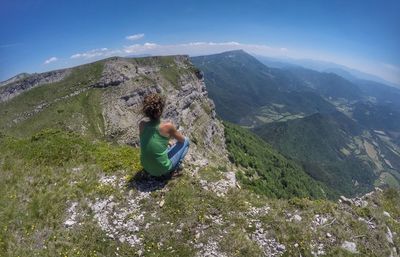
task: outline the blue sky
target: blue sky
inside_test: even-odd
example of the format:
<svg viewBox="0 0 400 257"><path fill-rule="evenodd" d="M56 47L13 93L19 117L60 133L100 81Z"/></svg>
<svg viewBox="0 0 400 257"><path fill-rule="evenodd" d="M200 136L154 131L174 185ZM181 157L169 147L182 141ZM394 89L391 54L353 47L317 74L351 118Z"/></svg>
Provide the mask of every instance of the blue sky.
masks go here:
<svg viewBox="0 0 400 257"><path fill-rule="evenodd" d="M329 61L341 64L382 77L386 80L400 84L400 1L375 1L365 0L329 1L316 0L292 1L255 1L251 0L241 1L176 1L172 0L164 1L55 1L39 0L35 1L1 0L0 8L0 81L22 72L38 72L77 65L114 55L125 56L147 54L174 54L178 53L194 55L206 54L241 48L252 53L276 57L306 58Z"/></svg>

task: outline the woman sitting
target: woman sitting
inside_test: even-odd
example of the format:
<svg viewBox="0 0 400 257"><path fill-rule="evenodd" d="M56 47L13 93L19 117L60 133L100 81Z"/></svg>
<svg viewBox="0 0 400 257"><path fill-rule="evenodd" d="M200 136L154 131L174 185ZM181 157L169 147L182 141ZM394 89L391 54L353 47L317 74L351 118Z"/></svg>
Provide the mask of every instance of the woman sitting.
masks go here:
<svg viewBox="0 0 400 257"><path fill-rule="evenodd" d="M146 172L151 175L158 177L169 174L178 169L189 148L189 140L181 134L171 122L161 122L160 120L165 104L164 98L158 94L150 94L145 97L143 103L142 110L144 114L148 119L147 121L141 121L139 125L140 134L141 163ZM170 145L170 140L174 138L177 142L173 145Z"/></svg>

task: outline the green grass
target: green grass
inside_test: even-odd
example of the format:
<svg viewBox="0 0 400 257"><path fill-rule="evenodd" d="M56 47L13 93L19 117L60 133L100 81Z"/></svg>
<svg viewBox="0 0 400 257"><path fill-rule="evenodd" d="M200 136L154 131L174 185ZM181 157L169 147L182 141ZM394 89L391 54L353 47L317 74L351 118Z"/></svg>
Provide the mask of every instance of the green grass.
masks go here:
<svg viewBox="0 0 400 257"><path fill-rule="evenodd" d="M0 175L2 179L0 183L0 256L114 256L117 252L122 256L130 256L138 250L128 245L108 238L95 222L88 206L88 202L112 195L126 198L128 191L122 192L113 187L99 184L99 177L103 174L112 174L121 177L131 177L140 169L138 149L125 146L116 146L103 142L93 142L74 133L54 130L46 130L28 138L19 139L3 135L0 139ZM143 232L145 256L163 256L167 255L182 256L194 256L195 250L190 242L196 237L192 228L199 224L213 224L206 216L217 213L227 215L227 211L236 210L243 204L233 205L233 201L237 202L239 198L223 200L213 193L202 190L199 184L190 176L184 176L169 183L169 192L165 195L159 192L152 193L150 198L142 202L143 210L149 213L156 211L157 217L146 215L147 222L153 222L152 226ZM244 240L245 235L242 231L236 230L229 233L241 244L234 246L224 243L223 249L234 256L245 256L249 253L256 253L258 248L254 248L254 243ZM66 212L70 202L79 202L79 211L87 214L81 219L82 224L71 229L65 228L63 224L67 216ZM205 241L220 229L216 226L198 240ZM158 208L158 202L165 198L164 208ZM223 172L216 169L212 169L214 173ZM181 229L183 233L176 233L176 229ZM157 244L163 242L162 246Z"/></svg>
<svg viewBox="0 0 400 257"><path fill-rule="evenodd" d="M104 136L104 123L101 111L101 103L102 89L90 88L89 86L95 83L100 77L103 67L103 62L97 62L92 64L80 66L73 69L70 75L60 82L43 85L32 89L6 102L0 103L0 130L8 134L18 136L30 136L46 128L57 128L65 130L73 130L85 135L98 138ZM35 113L34 109L43 104L46 104L39 112ZM70 95L79 91L84 91L78 94L68 97Z"/></svg>
<svg viewBox="0 0 400 257"><path fill-rule="evenodd" d="M206 166L208 167L203 168L198 171L200 178L205 180L209 182L214 182L223 179L224 177L223 173L219 170L221 170L221 168Z"/></svg>
<svg viewBox="0 0 400 257"><path fill-rule="evenodd" d="M398 220L400 217L400 193L398 190L392 189L390 189L384 192L382 199L382 207L390 213L393 218Z"/></svg>
<svg viewBox="0 0 400 257"><path fill-rule="evenodd" d="M328 196L329 191L323 186L309 177L301 167L290 161L275 151L261 139L247 130L236 125L225 122L225 133L227 148L229 152L229 157L232 162L244 168L238 175L239 180L250 189L260 194L264 194L271 197L283 198L298 197L323 198Z"/></svg>
<svg viewBox="0 0 400 257"><path fill-rule="evenodd" d="M116 248L119 244L107 238L90 216L86 217L83 226L73 230L66 229L63 225L69 201L76 201L85 207L87 199L93 199L104 194L104 189L99 188L98 180L100 175L104 173L119 173L122 169L124 174L133 174L140 169L138 150L130 147L114 146L107 143L93 143L73 133L52 130L48 130L26 139L18 139L4 136L0 137L0 201L0 256L96 256L100 254L108 256L113 255ZM79 172L73 169L79 168Z"/></svg>
<svg viewBox="0 0 400 257"><path fill-rule="evenodd" d="M184 68L183 67L179 67L174 60L174 56L163 56L165 57L161 57L160 61L161 63L161 67L160 72L166 80L170 82L172 86L176 89L180 89L181 85L180 86L180 81L182 76L191 75L191 77L194 73L194 72L198 71L196 67L195 67L190 63L188 62L184 64L188 66Z"/></svg>
<svg viewBox="0 0 400 257"><path fill-rule="evenodd" d="M313 178L341 194L350 196L360 193L365 193L371 190L376 177L373 171L373 165L363 160L356 154L352 151L349 155L343 154L339 149L348 148L348 145L354 144L354 140L359 139L363 129L357 124L346 116L338 112L330 114L316 114L299 119L283 122L279 122L267 124L258 127L252 130L264 140L269 143L287 157L291 158L304 168L305 171ZM358 181L358 186L354 186L354 181Z"/></svg>
<svg viewBox="0 0 400 257"><path fill-rule="evenodd" d="M260 248L255 242L251 241L243 230L237 228L231 230L223 239L221 243L221 248L224 252L228 252L232 255L229 256L263 256L262 250Z"/></svg>
<svg viewBox="0 0 400 257"><path fill-rule="evenodd" d="M113 175L127 180L141 170L138 149L125 146L119 146L100 141L95 142L71 132L47 130L28 138L16 138L0 135L0 233L0 256L116 256L134 256L138 248L107 237L97 224L88 205L97 198L106 199L112 196L123 206L129 198L134 198L137 193L135 189L128 187L121 188L99 184L99 178L103 175ZM249 237L255 230L254 217L245 216L251 207L269 206L270 210L265 214L257 217L267 234L286 246L285 256L303 255L308 257L311 253L311 242L319 241L325 243L327 256L345 256L349 254L338 247L343 240L356 240L360 254L369 255L384 256L388 255L388 245L384 239L385 229L388 225L393 232L400 233L400 227L396 221L400 218L400 196L398 191L389 190L379 194L366 208L348 207L344 209L333 202L325 200L311 200L304 198L293 198L289 200L269 198L263 194L256 194L251 190L233 188L229 190L225 197L219 197L214 193L202 188L197 178L186 173L166 184L167 190L152 191L148 198L143 199L140 203L145 222L152 225L147 229L141 230L139 235L143 240L143 256L194 256L198 250L194 248L194 243L206 245L209 240L218 242L219 250L230 256L260 256L262 249ZM72 202L77 202L79 213L85 214L80 219L81 224L71 228L64 227L63 223L68 216L66 212ZM199 171L200 177L209 181L216 181L223 177L225 167L209 167ZM309 228L315 214L325 215L337 221L332 225L319 227L314 231ZM370 231L366 225L357 219L358 215L370 219L377 223L378 229ZM288 221L287 214L296 212L302 216L302 222L298 223ZM325 235L328 231L336 238L337 243L331 245ZM198 238L195 229L199 227L207 227ZM356 239L352 237L369 233L369 237ZM391 219L383 215L383 210L389 211ZM216 224L215 218L221 219L222 224ZM161 199L166 203L162 206L158 206ZM395 243L400 244L397 236Z"/></svg>
<svg viewBox="0 0 400 257"><path fill-rule="evenodd" d="M400 184L398 180L391 174L387 172L382 172L384 173L381 173L380 177L376 180L374 184L375 186L379 186L383 184L386 185L387 185L392 188L396 188L398 189L400 188Z"/></svg>
<svg viewBox="0 0 400 257"><path fill-rule="evenodd" d="M190 69L186 69L178 66L175 61L176 56L158 56L156 57L132 58L128 58L127 60L136 65L145 66L152 66L152 67L156 66L160 68L160 73L162 76L173 88L177 89L181 88L179 83L181 75L191 72ZM164 87L165 85L161 85Z"/></svg>

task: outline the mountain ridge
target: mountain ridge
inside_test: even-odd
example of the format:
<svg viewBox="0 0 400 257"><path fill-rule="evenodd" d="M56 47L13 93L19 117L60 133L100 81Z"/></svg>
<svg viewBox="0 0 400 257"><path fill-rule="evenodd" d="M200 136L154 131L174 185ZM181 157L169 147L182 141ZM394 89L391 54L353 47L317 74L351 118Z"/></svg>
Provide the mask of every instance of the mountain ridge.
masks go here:
<svg viewBox="0 0 400 257"><path fill-rule="evenodd" d="M322 255L335 256L357 254L396 255L398 251L400 228L400 196L398 191L377 189L362 197L351 199L342 196L339 202L320 199L303 191L308 179L293 162L286 159L270 147L264 151L259 139L243 128L224 126L218 118L199 69L191 64L185 56L125 59L119 58L105 60L72 69L70 74L60 81L32 87L0 104L0 223L0 255L9 256L186 256L309 256ZM182 176L167 181L160 181L144 176L140 165L137 144L137 122L140 118L140 97L149 92L168 93L167 108L163 118L173 120L192 141ZM261 187L255 183L243 183L243 179L257 181L263 186L272 187L281 186L288 197L257 192ZM235 159L229 162L228 155ZM242 167L246 161L249 167ZM366 234L370 237L359 237Z"/></svg>
<svg viewBox="0 0 400 257"><path fill-rule="evenodd" d="M204 71L205 79L211 98L215 101L217 113L223 118L243 126L249 127L266 141L270 143L288 158L295 158L311 176L343 194L354 194L370 190L374 185L382 185L386 182L392 186L398 187L399 168L397 164L400 157L397 144L400 120L394 99L400 91L389 87L381 87L374 82L367 84L351 82L335 74L320 72L293 66L280 69L268 68L244 51L231 51L221 54L192 58L195 64ZM285 127L290 124L293 128L281 134ZM357 178L352 177L352 173L362 175ZM363 176L367 179L362 184ZM320 153L331 153L324 156ZM275 134L274 130L282 130ZM330 123L332 128L326 127ZM352 183L359 184L355 187ZM353 152L357 148L359 152ZM351 127L358 129L347 129Z"/></svg>
<svg viewBox="0 0 400 257"><path fill-rule="evenodd" d="M264 65L255 58L243 51L231 51L220 54L191 58L192 62L205 73L205 81L210 96L214 101L219 114L222 118L242 125L253 126L275 117L278 109L283 106L288 118L295 118L316 112L328 112L334 110L334 106L322 98L310 89L307 88L307 96L297 93L300 88L304 88L304 84L286 73L282 73L281 70L269 68ZM257 117L259 113L264 113L261 117ZM298 105L301 101L304 105Z"/></svg>
<svg viewBox="0 0 400 257"><path fill-rule="evenodd" d="M279 58L275 58L257 55L256 56L259 60L268 66L280 68L288 67L293 66L298 66L309 69L321 72L332 72L351 81L356 80L365 80L383 84L399 89L400 85L397 83L393 83L386 80L378 76L367 73L342 65L331 62L315 60L311 59L303 59Z"/></svg>

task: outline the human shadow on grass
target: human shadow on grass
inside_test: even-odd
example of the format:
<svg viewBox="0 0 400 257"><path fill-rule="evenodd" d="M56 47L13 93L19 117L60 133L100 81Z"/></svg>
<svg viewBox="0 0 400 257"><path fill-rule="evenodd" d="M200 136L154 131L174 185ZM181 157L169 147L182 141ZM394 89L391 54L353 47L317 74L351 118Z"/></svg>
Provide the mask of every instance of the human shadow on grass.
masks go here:
<svg viewBox="0 0 400 257"><path fill-rule="evenodd" d="M175 176L171 173L165 175L160 177L155 177L150 175L144 170L139 170L127 183L128 190L129 189L135 189L139 191L140 192L150 192L160 190L166 186L170 180L177 176Z"/></svg>

